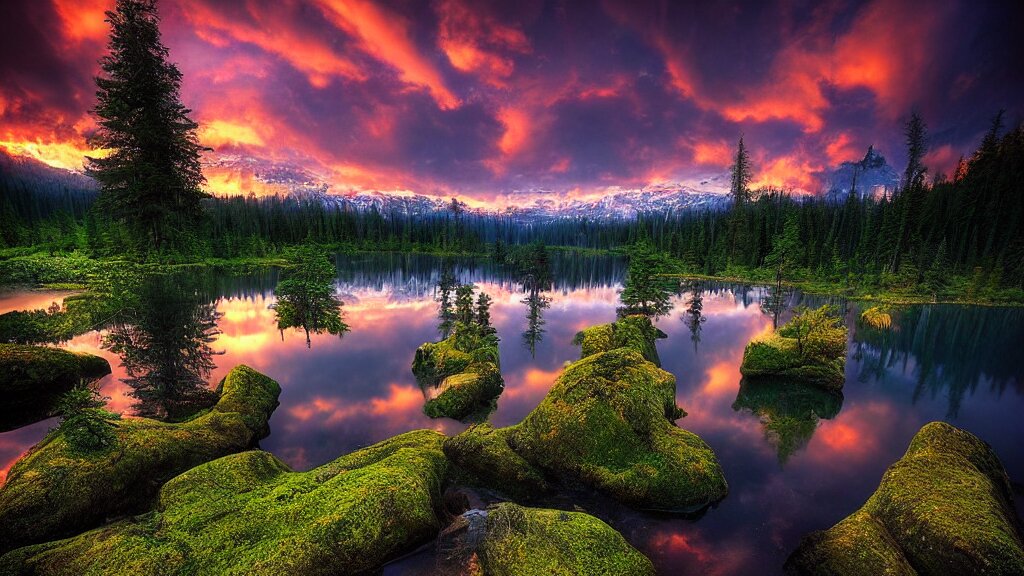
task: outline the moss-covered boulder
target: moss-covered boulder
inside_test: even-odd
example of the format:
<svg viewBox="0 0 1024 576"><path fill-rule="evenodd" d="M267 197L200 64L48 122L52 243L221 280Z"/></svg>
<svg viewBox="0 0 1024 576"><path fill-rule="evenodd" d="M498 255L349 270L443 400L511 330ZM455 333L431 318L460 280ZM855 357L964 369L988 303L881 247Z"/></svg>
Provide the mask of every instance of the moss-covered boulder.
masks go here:
<svg viewBox="0 0 1024 576"><path fill-rule="evenodd" d="M473 357L469 353L456 349L455 334L446 339L438 342L429 342L422 345L416 350L412 366L413 373L422 386L437 386L442 381L449 376L463 372L473 362Z"/></svg>
<svg viewBox="0 0 1024 576"><path fill-rule="evenodd" d="M923 427L914 437L906 454L887 470L878 489L859 510L828 530L808 535L784 566L790 575L851 576L885 574L935 576L951 574L970 574L1004 576L1024 574L1024 546L1007 476L998 458L988 445L968 432L944 423L932 423Z"/></svg>
<svg viewBox="0 0 1024 576"><path fill-rule="evenodd" d="M424 412L432 418L447 417L459 420L471 419L477 413L483 418L493 409L495 399L503 392L504 383L501 375L495 364L488 362L473 362L463 372L446 377L437 388L437 395L427 400L424 406Z"/></svg>
<svg viewBox="0 0 1024 576"><path fill-rule="evenodd" d="M634 548L616 531L599 519L584 513L546 509L526 508L510 503L502 503L487 509L486 532L482 540L479 555L483 573L492 576L509 576L562 575L566 576L631 575L654 575L654 569L649 559Z"/></svg>
<svg viewBox="0 0 1024 576"><path fill-rule="evenodd" d="M496 400L503 390L504 384L500 371L497 338L491 333L483 333L480 327L457 324L453 334L443 341L424 344L417 349L411 369L424 391L430 396L425 403L424 412L432 418L446 417L458 420L482 420L494 408Z"/></svg>
<svg viewBox="0 0 1024 576"><path fill-rule="evenodd" d="M845 366L847 329L828 305L815 310L799 309L791 320L770 335L753 340L746 346L740 370L746 378L768 378L814 385L833 392L841 391L845 382Z"/></svg>
<svg viewBox="0 0 1024 576"><path fill-rule="evenodd" d="M306 472L293 472L268 452L253 451L227 456L192 469L167 482L160 492L158 510L148 515L126 520L66 540L18 549L0 558L0 574L77 575L195 574L306 575L363 573L372 570L437 535L441 527L437 512L449 465L441 449L444 436L432 431L420 430L400 435Z"/></svg>
<svg viewBox="0 0 1024 576"><path fill-rule="evenodd" d="M0 431L11 430L55 415L55 408L60 396L81 382L97 379L111 373L111 368L107 360L90 354L78 353L50 347L13 344L0 344L0 398Z"/></svg>
<svg viewBox="0 0 1024 576"><path fill-rule="evenodd" d="M775 381L768 379L744 379L740 383L740 389L732 408L737 411L748 410L760 419L766 439L776 448L780 462L785 463L791 455L807 445L815 432L821 419L832 419L839 413L844 399L842 394L826 391L814 386L791 382Z"/></svg>
<svg viewBox="0 0 1024 576"><path fill-rule="evenodd" d="M5 484L0 489L0 550L66 536L98 525L108 518L136 511L151 501L164 482L190 468L222 456L250 448L268 432L267 422L277 405L280 388L276 382L246 366L238 366L231 371L220 386L220 399L213 408L187 422L171 424L143 418L124 419L116 422L116 443L111 449L94 452L82 452L70 447L59 428L49 435L11 468Z"/></svg>
<svg viewBox="0 0 1024 576"><path fill-rule="evenodd" d="M657 339L667 338L666 334L654 326L648 317L641 315L630 315L611 323L590 327L578 332L574 339L574 344L581 346L581 358L602 352L624 347L638 351L648 360L660 367L660 360L655 343Z"/></svg>
<svg viewBox="0 0 1024 576"><path fill-rule="evenodd" d="M541 471L533 466L511 448L508 442L509 433L515 428L503 428L495 429L488 424L478 424L445 441L443 449L445 453L458 469L469 474L468 481L515 498L529 500L542 496L550 491L551 487Z"/></svg>
<svg viewBox="0 0 1024 576"><path fill-rule="evenodd" d="M673 421L682 415L675 402L675 377L648 361L636 350L626 347L590 355L568 366L539 406L509 433L509 445L527 461L560 477L578 480L636 508L675 511L695 511L726 496L727 485L712 449L696 435L676 426Z"/></svg>

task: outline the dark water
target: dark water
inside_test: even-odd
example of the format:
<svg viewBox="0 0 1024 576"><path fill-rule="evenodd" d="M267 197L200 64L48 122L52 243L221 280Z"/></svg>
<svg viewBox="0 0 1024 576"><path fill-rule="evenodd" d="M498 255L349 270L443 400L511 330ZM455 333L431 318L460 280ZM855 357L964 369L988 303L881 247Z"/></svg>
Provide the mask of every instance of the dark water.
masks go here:
<svg viewBox="0 0 1024 576"><path fill-rule="evenodd" d="M747 340L770 329L772 320L759 310L760 289L740 286L703 285L704 320L695 335L685 312L689 293L675 298L675 310L657 323L670 336L657 344L665 368L678 377L678 403L690 414L678 423L702 436L716 451L730 485L730 496L697 520L645 515L614 505L591 510L616 527L666 574L775 574L804 533L830 526L859 507L875 489L885 469L903 454L913 434L928 421L945 420L974 433L995 447L1018 491L1024 479L1024 382L1019 355L1024 338L1024 309L916 305L893 313L893 328L885 333L855 325L862 305L841 303L852 333L843 401L822 395L786 396L740 386L739 365ZM439 260L428 257L378 255L339 259L338 287L351 331L342 337L314 334L309 348L301 331L278 332L270 305L277 276L273 270L247 275L200 275L197 300L216 305L219 332L210 346L215 367L205 377L213 384L238 363L249 364L282 384L281 404L271 421L272 434L260 444L297 469L309 469L354 449L415 428L431 428L454 434L465 426L451 420L431 420L422 413L423 396L409 369L416 346L437 338L433 288L440 274ZM579 358L571 337L583 327L613 320L625 267L621 261L606 258L561 257L554 259L555 288L529 343L525 295L507 272L484 261L460 262L455 268L462 282L475 282L493 297L492 320L498 331L506 388L490 421L498 426L516 423L541 400L566 362ZM101 382L114 410L129 412L132 403L119 357L101 348L102 333L93 331L64 345L102 355L110 360L115 372ZM47 421L0 435L0 472L42 437L54 423ZM432 560L427 552L388 569L389 573L429 573ZM0 294L0 311L39 301L39 294ZM170 313L167 303L153 303L154 315Z"/></svg>

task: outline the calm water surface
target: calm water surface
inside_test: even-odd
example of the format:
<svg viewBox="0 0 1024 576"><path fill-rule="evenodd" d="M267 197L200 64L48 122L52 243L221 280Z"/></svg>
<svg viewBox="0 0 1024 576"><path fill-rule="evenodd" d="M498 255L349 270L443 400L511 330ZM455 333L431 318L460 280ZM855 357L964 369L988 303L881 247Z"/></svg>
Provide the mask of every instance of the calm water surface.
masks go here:
<svg viewBox="0 0 1024 576"><path fill-rule="evenodd" d="M657 323L670 336L658 344L664 368L677 376L678 403L690 414L678 423L702 436L716 451L731 489L728 498L696 520L641 514L616 505L592 511L616 527L666 574L778 574L785 559L806 532L828 527L858 508L875 489L885 469L903 454L913 434L925 423L942 419L972 432L994 446L1015 485L1019 513L1024 472L1024 383L1019 355L1024 337L1024 310L950 306L911 306L895 313L893 330L883 333L855 325L861 305L841 303L852 333L843 401L813 395L796 404L741 388L739 366L746 341L771 329L771 319L759 310L760 289L741 286L703 285L704 320L696 334L686 320L688 292L675 298L675 310ZM260 444L296 469L309 469L352 450L412 429L431 428L453 435L466 426L452 420L431 420L421 412L424 398L409 369L416 346L437 338L434 290L442 265L438 259L420 256L379 255L339 258L337 287L351 331L343 337L314 334L309 348L301 331L278 332L271 308L277 275L273 270L241 276L205 275L198 291L219 313L211 386L237 364L246 363L281 383L281 403L270 422L272 434ZM474 282L493 297L492 321L498 330L505 389L490 420L496 427L516 423L538 404L566 363L578 359L579 349L570 343L574 334L584 327L613 320L624 271L623 261L606 258L559 257L554 260L556 283L530 351L525 294L506 272L481 261L458 262L455 269L462 282ZM115 372L100 382L113 410L130 413L132 403L119 357L101 348L103 332L91 332L63 346L107 357ZM0 476L56 423L52 419L0 435ZM66 294L0 293L0 310L46 306ZM430 573L431 555L424 552L386 570L392 574ZM153 303L154 312L160 314L167 305Z"/></svg>

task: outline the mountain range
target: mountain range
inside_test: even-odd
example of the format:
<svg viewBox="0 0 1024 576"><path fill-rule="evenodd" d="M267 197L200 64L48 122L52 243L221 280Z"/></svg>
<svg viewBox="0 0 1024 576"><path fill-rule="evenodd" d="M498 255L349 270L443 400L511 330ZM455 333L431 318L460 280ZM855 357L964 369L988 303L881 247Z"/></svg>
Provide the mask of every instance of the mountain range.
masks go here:
<svg viewBox="0 0 1024 576"><path fill-rule="evenodd" d="M725 172L685 183L663 183L636 189L608 187L593 195L578 197L562 195L541 189L514 191L505 196L506 208L474 208L454 199L457 209L472 213L503 215L518 221L540 221L565 218L608 219L630 218L642 213L725 208L730 200L727 194L729 175ZM339 190L304 168L286 163L264 161L246 156L221 154L206 161L205 166L210 173L211 187L216 193L220 177L234 184L230 192L237 194L276 194L353 210L377 210L383 213L425 214L452 209L454 200L403 191ZM898 186L898 176L882 155L870 147L862 160L844 163L821 176L827 199L842 200L853 191L860 197L871 196L878 197ZM96 190L95 181L81 173L52 167L30 158L11 156L0 149L0 180L22 179L33 182L39 189L69 189Z"/></svg>

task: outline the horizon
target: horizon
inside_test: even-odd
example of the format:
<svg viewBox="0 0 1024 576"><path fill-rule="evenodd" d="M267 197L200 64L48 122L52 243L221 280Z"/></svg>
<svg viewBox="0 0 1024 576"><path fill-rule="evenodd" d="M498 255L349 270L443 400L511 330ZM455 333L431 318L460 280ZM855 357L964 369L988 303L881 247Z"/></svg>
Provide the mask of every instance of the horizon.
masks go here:
<svg viewBox="0 0 1024 576"><path fill-rule="evenodd" d="M905 163L903 124L914 110L929 124L930 148L925 160L930 175L951 173L961 155L969 157L1000 108L1010 123L1020 122L1022 77L1013 62L1020 11L1010 4L946 2L922 10L905 1L836 2L810 10L781 1L729 9L604 1L598 6L543 2L478 4L455 0L418 4L323 0L267 6L226 6L207 0L160 1L163 38L183 75L182 99L199 125L200 141L216 151L206 157L207 190L215 194L266 194L284 191L253 176L262 169L281 169L326 185L337 195L361 192L458 198L472 207L499 208L537 201L593 200L614 191L684 186L700 190L706 180L727 173L738 138L743 135L754 160L754 184L811 193L822 192L824 175L843 162L860 160L872 144L897 169ZM102 16L113 1L11 3L0 67L5 81L0 90L0 148L59 168L80 169L93 129L94 77L110 31Z"/></svg>

